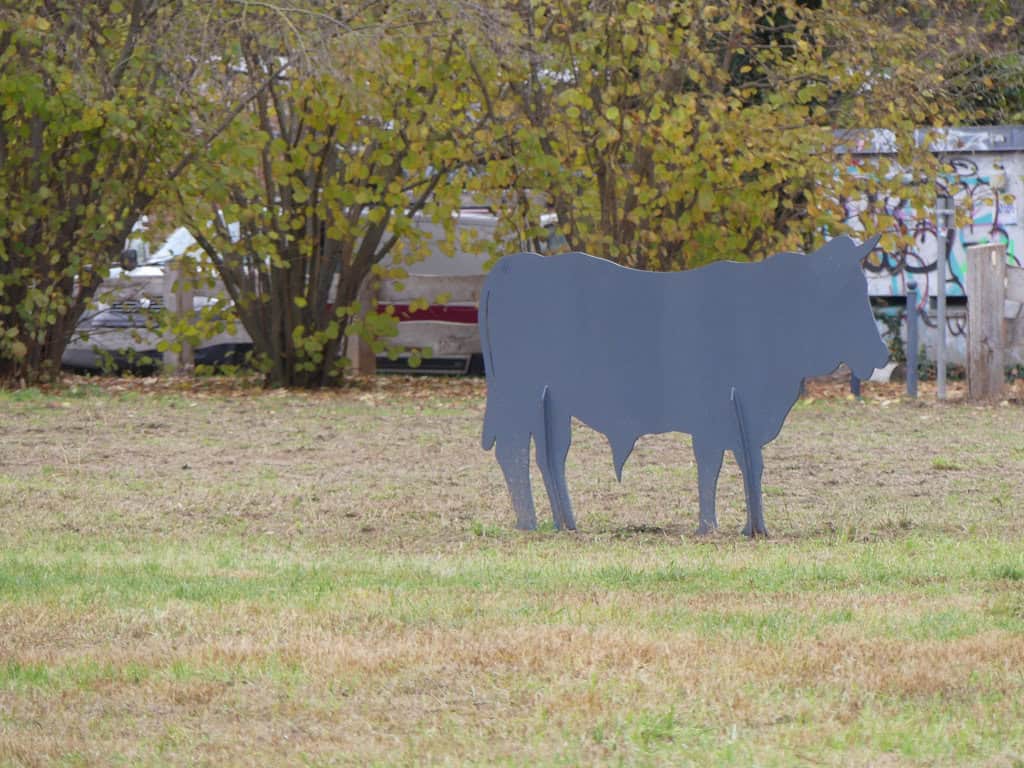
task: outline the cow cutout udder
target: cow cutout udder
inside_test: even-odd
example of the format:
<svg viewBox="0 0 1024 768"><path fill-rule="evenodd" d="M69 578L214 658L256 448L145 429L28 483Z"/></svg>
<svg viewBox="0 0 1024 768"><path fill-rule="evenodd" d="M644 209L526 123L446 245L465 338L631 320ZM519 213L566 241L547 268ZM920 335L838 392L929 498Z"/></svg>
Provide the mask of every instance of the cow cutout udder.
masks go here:
<svg viewBox="0 0 1024 768"><path fill-rule="evenodd" d="M888 355L871 313L861 261L878 239L860 246L840 236L812 254L781 253L757 263L719 262L688 272L660 273L633 270L579 252L547 257L522 252L499 260L486 279L480 302L480 329L488 388L482 443L485 450L495 447L521 530L535 529L536 519L530 483L530 445L532 439L557 529L576 529L564 471L574 417L607 436L617 477L640 435L679 431L692 435L699 487L699 533L717 529L715 493L725 451L732 451L743 474L747 510L746 535L767 535L762 506L762 447L777 436L806 376L828 374L844 361L862 379L886 363Z"/></svg>

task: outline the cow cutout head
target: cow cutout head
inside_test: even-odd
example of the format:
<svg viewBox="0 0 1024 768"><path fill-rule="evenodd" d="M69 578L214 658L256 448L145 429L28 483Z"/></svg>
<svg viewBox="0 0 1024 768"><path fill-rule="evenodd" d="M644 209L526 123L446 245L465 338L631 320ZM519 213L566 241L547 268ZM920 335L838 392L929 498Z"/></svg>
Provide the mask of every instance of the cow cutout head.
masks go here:
<svg viewBox="0 0 1024 768"><path fill-rule="evenodd" d="M830 241L809 258L813 259L812 268L816 270L822 290L816 304L816 315L825 319L825 326L832 330L832 343L824 347L834 356L823 365L833 371L842 363L846 363L856 376L863 379L869 378L875 369L882 368L888 361L888 350L880 337L867 294L866 280L862 267L863 261L879 241L877 236L858 247L849 237L841 236Z"/></svg>

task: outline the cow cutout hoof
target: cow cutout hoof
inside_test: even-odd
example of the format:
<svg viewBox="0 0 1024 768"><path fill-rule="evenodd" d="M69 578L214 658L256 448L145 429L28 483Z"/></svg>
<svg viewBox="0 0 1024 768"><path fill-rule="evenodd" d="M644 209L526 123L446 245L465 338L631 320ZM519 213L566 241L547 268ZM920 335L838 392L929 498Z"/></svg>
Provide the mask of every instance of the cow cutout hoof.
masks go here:
<svg viewBox="0 0 1024 768"><path fill-rule="evenodd" d="M695 532L695 535L699 537L707 537L718 532L718 525L710 523L701 522Z"/></svg>
<svg viewBox="0 0 1024 768"><path fill-rule="evenodd" d="M752 539L761 538L769 539L769 533L766 527L753 528L749 523L742 531L742 534Z"/></svg>

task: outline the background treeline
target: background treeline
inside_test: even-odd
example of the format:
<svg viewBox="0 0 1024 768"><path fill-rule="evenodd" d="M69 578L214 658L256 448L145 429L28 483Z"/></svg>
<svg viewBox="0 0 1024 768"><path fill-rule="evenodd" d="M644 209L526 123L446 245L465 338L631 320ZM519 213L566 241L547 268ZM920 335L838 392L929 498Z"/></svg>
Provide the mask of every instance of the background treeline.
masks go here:
<svg viewBox="0 0 1024 768"><path fill-rule="evenodd" d="M906 196L926 202L941 161L909 140L914 128L1024 121L1021 0L868 2L848 0L682 0L664 3L587 0L326 2L317 0L2 0L0 10L0 380L32 382L54 375L70 335L141 215L189 226L254 343L255 358L272 385L319 386L338 381L345 367L343 339L356 332L373 341L391 326L387 318L359 317L356 296L362 282L389 254L396 263L413 262L425 248L413 220L419 213L445 223L467 195L499 212L502 237L537 238L541 213L554 212L569 246L645 269L680 269L719 259L759 258L782 248L808 249L845 227L838 200L870 194L874 185L907 184ZM864 128L889 129L897 137L899 152L863 174L841 156ZM889 222L867 210L865 227L884 230Z"/></svg>

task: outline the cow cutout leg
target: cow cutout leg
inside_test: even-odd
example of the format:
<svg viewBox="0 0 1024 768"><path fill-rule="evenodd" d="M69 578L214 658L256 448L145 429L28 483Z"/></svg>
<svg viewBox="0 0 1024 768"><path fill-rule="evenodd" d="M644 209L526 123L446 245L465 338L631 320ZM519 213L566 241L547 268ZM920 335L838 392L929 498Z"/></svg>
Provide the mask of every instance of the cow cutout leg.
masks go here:
<svg viewBox="0 0 1024 768"><path fill-rule="evenodd" d="M716 446L711 446L694 436L693 441L693 449L697 465L698 477L699 505L699 523L697 531L697 535L705 535L714 532L718 527L716 507L716 499L717 485L723 460L724 451Z"/></svg>
<svg viewBox="0 0 1024 768"><path fill-rule="evenodd" d="M763 516L761 485L761 479L763 468L762 446L755 446L749 437L740 396L734 386L729 395L734 407L741 448L734 450L734 454L742 472L747 506L747 523L743 531L746 536L768 535Z"/></svg>
<svg viewBox="0 0 1024 768"><path fill-rule="evenodd" d="M761 447L751 447L747 456L743 450L734 451L735 458L740 467L743 478L747 509L747 521L742 533L748 537L765 536L769 535L764 519L762 489L763 459Z"/></svg>
<svg viewBox="0 0 1024 768"><path fill-rule="evenodd" d="M530 433L524 435L500 436L497 441L496 455L509 491L517 518L516 527L521 530L535 530L537 526L536 517L530 481Z"/></svg>
<svg viewBox="0 0 1024 768"><path fill-rule="evenodd" d="M571 420L568 415L558 414L552 404L549 390L545 388L542 400L543 427L537 436L537 458L551 506L553 522L557 530L575 530L576 526L565 479L565 463L571 443Z"/></svg>

